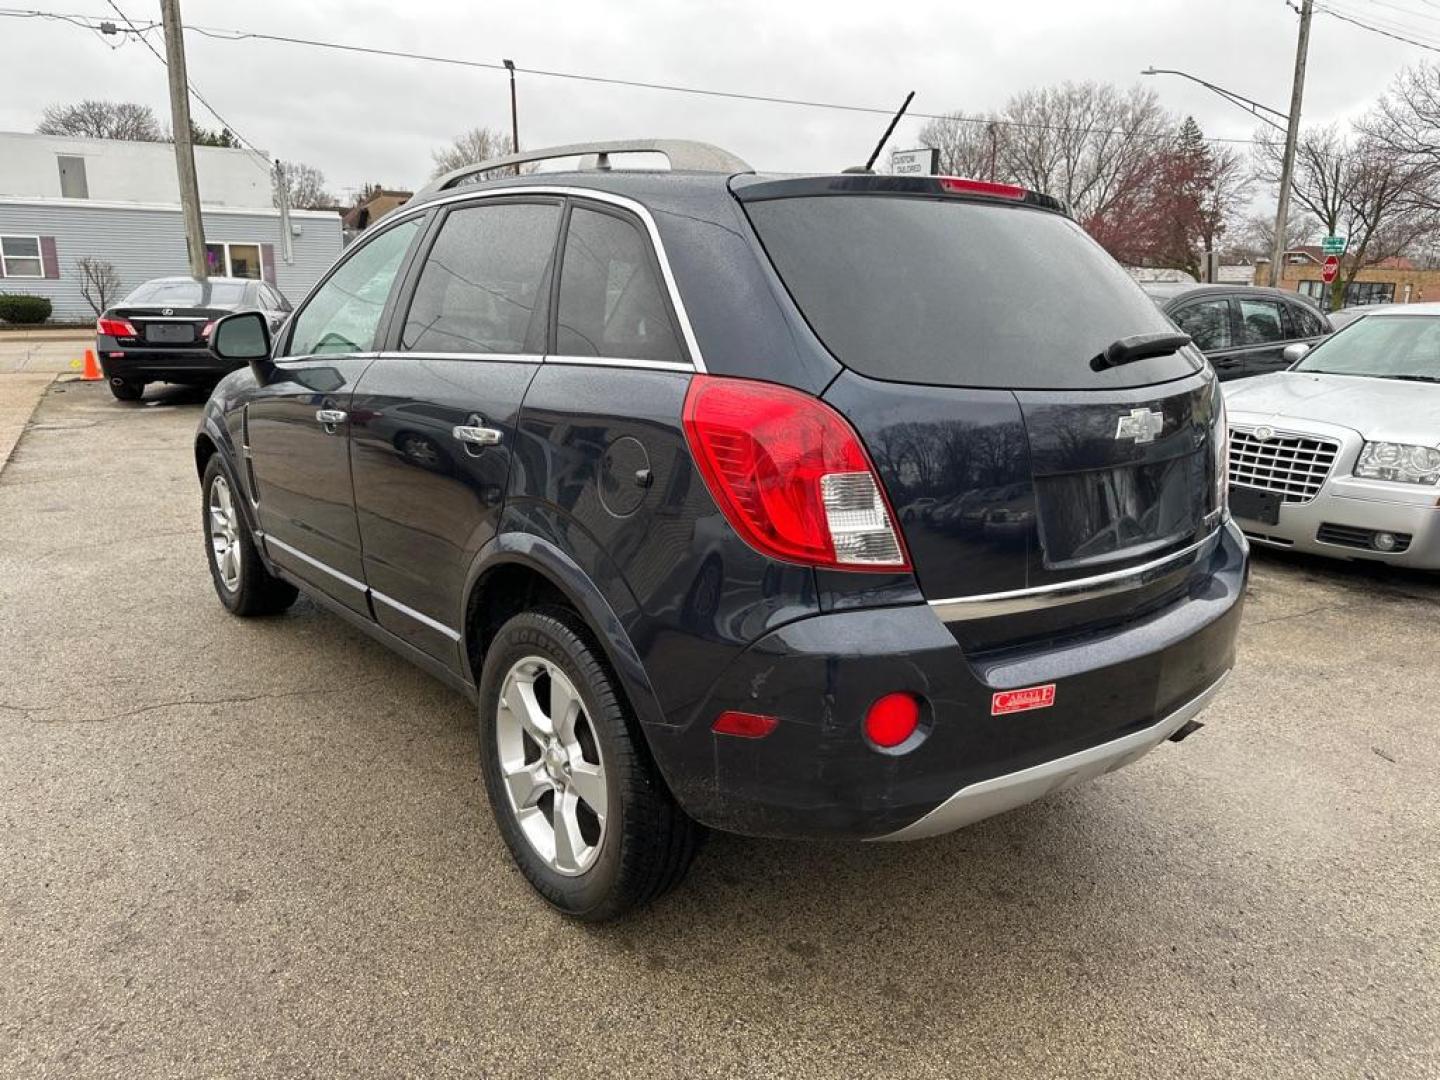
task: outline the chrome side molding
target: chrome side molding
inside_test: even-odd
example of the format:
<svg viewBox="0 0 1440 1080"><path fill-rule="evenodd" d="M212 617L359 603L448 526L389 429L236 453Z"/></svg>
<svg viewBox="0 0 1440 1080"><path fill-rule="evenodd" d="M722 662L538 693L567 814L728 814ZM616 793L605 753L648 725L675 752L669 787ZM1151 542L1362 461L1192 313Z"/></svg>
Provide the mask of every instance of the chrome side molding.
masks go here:
<svg viewBox="0 0 1440 1080"><path fill-rule="evenodd" d="M1200 551L1215 542L1222 528L1234 528L1233 522L1228 522L1199 541L1181 550L1139 566L1056 584L1003 592L928 601L937 616L944 622L974 620L1045 609L1096 599L1137 588L1167 574L1188 561L1193 562Z"/></svg>

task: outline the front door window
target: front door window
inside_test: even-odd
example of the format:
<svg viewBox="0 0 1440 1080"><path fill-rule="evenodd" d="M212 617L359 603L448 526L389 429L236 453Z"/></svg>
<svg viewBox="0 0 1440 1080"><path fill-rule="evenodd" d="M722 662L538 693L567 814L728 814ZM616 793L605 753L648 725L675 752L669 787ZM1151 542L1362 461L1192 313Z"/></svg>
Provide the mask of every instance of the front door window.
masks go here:
<svg viewBox="0 0 1440 1080"><path fill-rule="evenodd" d="M294 328L286 355L295 356L361 352L373 348L375 335L389 292L403 260L420 227L420 217L415 217L384 231L352 252L316 292L294 320Z"/></svg>

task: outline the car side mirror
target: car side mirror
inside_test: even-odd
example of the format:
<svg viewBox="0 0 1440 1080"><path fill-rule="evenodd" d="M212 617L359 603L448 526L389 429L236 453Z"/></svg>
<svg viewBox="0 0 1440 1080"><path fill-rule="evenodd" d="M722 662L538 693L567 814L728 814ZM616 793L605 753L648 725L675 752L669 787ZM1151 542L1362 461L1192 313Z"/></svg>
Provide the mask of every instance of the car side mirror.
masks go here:
<svg viewBox="0 0 1440 1080"><path fill-rule="evenodd" d="M248 362L261 386L269 382L273 371L270 355L272 345L269 326L266 317L258 311L248 311L230 315L218 320L210 337L210 350L221 360Z"/></svg>
<svg viewBox="0 0 1440 1080"><path fill-rule="evenodd" d="M1303 358L1310 351L1311 345L1302 342L1291 344L1283 349L1282 356L1285 361L1290 364L1294 364Z"/></svg>

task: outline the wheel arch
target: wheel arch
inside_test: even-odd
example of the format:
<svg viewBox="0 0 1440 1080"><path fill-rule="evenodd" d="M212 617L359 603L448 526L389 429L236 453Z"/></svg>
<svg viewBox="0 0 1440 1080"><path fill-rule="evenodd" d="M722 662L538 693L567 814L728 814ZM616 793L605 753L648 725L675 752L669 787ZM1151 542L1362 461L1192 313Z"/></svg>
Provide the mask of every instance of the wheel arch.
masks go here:
<svg viewBox="0 0 1440 1080"><path fill-rule="evenodd" d="M502 622L511 615L550 600L575 610L619 681L623 692L642 725L664 724L663 713L639 655L617 612L585 570L555 543L532 533L507 532L498 534L483 548L467 578L462 627L462 655L469 677L478 688L485 649Z"/></svg>

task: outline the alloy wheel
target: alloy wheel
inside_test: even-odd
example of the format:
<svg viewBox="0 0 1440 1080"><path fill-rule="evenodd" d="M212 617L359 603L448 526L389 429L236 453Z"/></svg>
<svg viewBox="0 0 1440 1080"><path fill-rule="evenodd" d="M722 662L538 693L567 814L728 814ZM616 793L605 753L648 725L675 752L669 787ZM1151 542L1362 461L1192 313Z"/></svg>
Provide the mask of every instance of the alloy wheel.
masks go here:
<svg viewBox="0 0 1440 1080"><path fill-rule="evenodd" d="M551 870L569 877L587 872L599 856L606 829L607 779L599 744L578 690L558 665L539 657L527 657L512 665L503 682L497 710L496 733L499 762L509 805L526 840Z"/></svg>
<svg viewBox="0 0 1440 1080"><path fill-rule="evenodd" d="M216 476L211 484L208 502L208 514L212 556L219 580L227 592L234 593L240 587L241 559L238 511L235 506L230 486L224 476Z"/></svg>

